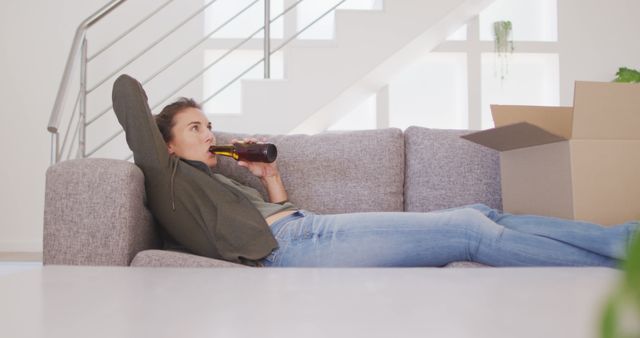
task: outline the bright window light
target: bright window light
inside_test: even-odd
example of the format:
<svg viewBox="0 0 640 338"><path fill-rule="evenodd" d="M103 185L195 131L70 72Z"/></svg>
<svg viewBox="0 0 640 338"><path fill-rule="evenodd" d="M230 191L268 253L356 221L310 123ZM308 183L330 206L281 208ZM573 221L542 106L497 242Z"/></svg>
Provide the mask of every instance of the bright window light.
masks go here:
<svg viewBox="0 0 640 338"><path fill-rule="evenodd" d="M361 130L376 129L376 95L372 95L364 101L360 105L350 112L346 114L338 121L328 128L329 131L346 130Z"/></svg>
<svg viewBox="0 0 640 338"><path fill-rule="evenodd" d="M297 31L301 30L335 5L338 2L322 1L315 0L313 1L303 1L297 7ZM302 39L333 39L335 34L334 30L335 14L331 12L310 27L297 38ZM340 5L337 9L358 9L363 10L382 9L382 1L378 0L349 0Z"/></svg>
<svg viewBox="0 0 640 338"><path fill-rule="evenodd" d="M389 116L390 126L405 129L409 126L416 125L430 128L453 129L468 129L467 68L466 53L430 53L422 57L419 62L409 67L396 77L389 85Z"/></svg>
<svg viewBox="0 0 640 338"><path fill-rule="evenodd" d="M448 36L446 40L453 41L462 41L467 40L467 25L463 25L463 26L449 36Z"/></svg>
<svg viewBox="0 0 640 338"><path fill-rule="evenodd" d="M480 36L481 40L490 41L494 39L493 23L496 21L512 21L512 33L513 41L557 41L557 0L496 0L493 4L479 14Z"/></svg>
<svg viewBox="0 0 640 338"><path fill-rule="evenodd" d="M214 38L219 38L242 39L246 38L264 25L264 1L260 1L254 5L223 28L211 37ZM234 15L250 4L251 0L228 0L224 1L218 1L205 10L205 15L204 34L208 34L228 20ZM270 36L273 38L283 38L283 18L280 18L270 25ZM271 0L270 13L272 19L284 11L283 0ZM262 31L253 38L263 38L264 35ZM207 4L210 0L204 2Z"/></svg>
<svg viewBox="0 0 640 338"><path fill-rule="evenodd" d="M482 72L482 129L492 128L494 124L490 113L490 104L540 105L547 106L557 106L559 102L559 59L557 54L533 54L515 53L510 56L508 62L508 72L503 80L496 72L496 53L483 53L481 62Z"/></svg>

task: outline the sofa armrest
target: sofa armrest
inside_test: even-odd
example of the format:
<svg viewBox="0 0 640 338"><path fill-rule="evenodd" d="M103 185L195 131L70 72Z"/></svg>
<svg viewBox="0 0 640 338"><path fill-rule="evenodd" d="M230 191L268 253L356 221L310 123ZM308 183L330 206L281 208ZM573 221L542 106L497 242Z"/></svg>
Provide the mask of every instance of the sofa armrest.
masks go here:
<svg viewBox="0 0 640 338"><path fill-rule="evenodd" d="M82 265L111 265L128 266L137 252L147 249L158 247L159 242L155 233L153 219L145 204L144 176L138 167L127 161L108 159L88 159L65 161L52 166L47 170L46 178L44 220L43 257L44 264Z"/></svg>
<svg viewBox="0 0 640 338"><path fill-rule="evenodd" d="M246 266L225 261L195 255L187 253L164 250L146 250L140 252L136 255L131 263L131 266L140 267L236 267L245 268Z"/></svg>

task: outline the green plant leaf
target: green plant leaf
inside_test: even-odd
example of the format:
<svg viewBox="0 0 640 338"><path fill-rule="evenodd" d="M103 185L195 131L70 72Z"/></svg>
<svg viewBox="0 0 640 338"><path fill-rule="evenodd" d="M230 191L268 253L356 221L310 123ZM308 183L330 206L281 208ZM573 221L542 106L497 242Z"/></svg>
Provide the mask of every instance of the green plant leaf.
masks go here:
<svg viewBox="0 0 640 338"><path fill-rule="evenodd" d="M610 297L606 304L601 321L601 337L606 338L640 338L640 331L631 329L635 332L625 332L621 325L621 319L636 316L640 313L640 232L634 236L632 243L628 249L626 259L622 266L624 270L624 275L620 285ZM640 322L638 317L636 322Z"/></svg>
<svg viewBox="0 0 640 338"><path fill-rule="evenodd" d="M624 67L620 67L616 75L614 82L636 83L640 83L640 71Z"/></svg>
<svg viewBox="0 0 640 338"><path fill-rule="evenodd" d="M601 324L601 338L615 338L617 334L616 329L616 320L617 316L616 313L615 300L617 297L613 297L607 302Z"/></svg>

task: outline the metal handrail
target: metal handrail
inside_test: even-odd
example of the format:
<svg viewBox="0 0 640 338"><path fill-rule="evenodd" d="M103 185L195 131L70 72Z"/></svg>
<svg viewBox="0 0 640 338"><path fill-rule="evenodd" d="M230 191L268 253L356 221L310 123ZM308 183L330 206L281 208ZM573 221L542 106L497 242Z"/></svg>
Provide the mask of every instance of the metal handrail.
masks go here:
<svg viewBox="0 0 640 338"><path fill-rule="evenodd" d="M263 51L265 65L264 68L264 78L269 80L270 76L270 54L271 56L270 47L270 23L270 7L270 0L265 0L264 11L264 21L265 23L264 28Z"/></svg>
<svg viewBox="0 0 640 338"><path fill-rule="evenodd" d="M261 31L264 29L260 28L243 40L214 61L195 74L190 78L178 87L172 92L168 95L156 103L151 109L152 111L164 102L176 94L183 88L201 76L202 74L215 65L227 56L250 40Z"/></svg>
<svg viewBox="0 0 640 338"><path fill-rule="evenodd" d="M63 75L49 121L47 129L52 133L57 133L59 122L60 124L60 112L67 93L67 87L69 83L72 70L75 60L75 56L79 51L80 45L85 36L87 29L113 10L126 1L127 0L113 0L102 8L83 21L77 28L72 44L71 50L69 54Z"/></svg>
<svg viewBox="0 0 640 338"><path fill-rule="evenodd" d="M130 59L124 64L119 67L102 80L100 81L88 90L87 93L90 93L96 89L108 80L122 71L126 67L139 58L147 52L182 27L188 22L198 15L207 8L218 0L212 0L204 6L199 9L192 14L162 36L153 42L148 46L140 52Z"/></svg>
<svg viewBox="0 0 640 338"><path fill-rule="evenodd" d="M181 54L166 64L153 74L142 82L142 85L144 85L153 79L181 59L195 48L200 45L221 29L225 27L229 23L242 14L260 0L255 0L222 24L209 33L199 41L195 44L190 47L185 51ZM89 125L101 117L112 109L112 105L110 105L88 121L86 125Z"/></svg>
<svg viewBox="0 0 640 338"><path fill-rule="evenodd" d="M79 91L78 90L78 94L73 107L74 107L70 118L67 127L64 138L63 137L63 142L60 148L60 153L56 152L56 160L63 153L66 146L66 143L68 139L69 131L71 130L71 126L73 122L73 120L76 115L78 104L80 100L81 92ZM77 123L78 125L79 123L79 119Z"/></svg>
<svg viewBox="0 0 640 338"><path fill-rule="evenodd" d="M58 147L59 143L59 134L57 133L51 133L51 156L50 161L52 164L57 162L58 157L60 152Z"/></svg>
<svg viewBox="0 0 640 338"><path fill-rule="evenodd" d="M72 139L70 143L69 150L67 154L67 160L69 159L71 154L71 150L73 149L73 145L77 136L78 136L81 124L80 121L76 124L76 126L75 131L74 131ZM61 153L60 155L62 155Z"/></svg>
<svg viewBox="0 0 640 338"><path fill-rule="evenodd" d="M268 53L269 55L274 53L278 51L283 48L283 47L303 33L313 25L320 20L333 11L347 0L342 0L327 11L297 32L286 40L276 48ZM265 61L265 65L267 60L264 56L263 58L258 61L242 72L237 76L211 95L201 102L200 103L201 106L216 96L234 83L262 62Z"/></svg>
<svg viewBox="0 0 640 338"><path fill-rule="evenodd" d="M241 41L215 60L209 64L175 89L175 90L151 107L151 111L155 110L160 105L196 79L227 56L250 40L267 26L274 22L299 5L304 0L298 0L287 8L281 13L272 19L265 21L266 24ZM221 89L202 102L206 102L239 79L241 77L254 68L265 59L263 58L230 81ZM85 155L91 156L125 131L120 129ZM319 18L315 20L294 35L294 38L298 36L316 22L325 16L346 0L341 0L341 2L330 10L326 12ZM88 122L91 123L111 110L113 106L110 106ZM247 9L255 4L255 1L246 7L240 12L236 14L235 18ZM230 22L230 19L213 31L215 32ZM143 84L158 75L154 74L151 78L146 80ZM289 38L286 43L290 42L293 38ZM200 41L194 48L203 41ZM278 49L283 48L283 44ZM182 54L179 58L184 57ZM268 53L272 54L273 52Z"/></svg>
<svg viewBox="0 0 640 338"><path fill-rule="evenodd" d="M108 43L99 50L92 55L87 59L88 62L92 61L94 58L98 56L111 47L123 38L140 26L167 6L175 0L168 0L148 15L121 34L109 43Z"/></svg>
<svg viewBox="0 0 640 338"><path fill-rule="evenodd" d="M172 0L167 1L92 55L87 58L87 48L86 33L89 28L127 0L114 0L86 19L78 26L67 61L60 86L47 128L52 134L52 163L59 161L64 152L71 127L79 107L79 113L72 139L70 143L67 159L71 156L75 140L79 137L77 152L80 157L89 157L124 132L122 129L110 137L97 147L88 152L85 151L86 127L112 109L111 106L87 122L86 109L86 99L88 94L103 84L133 62L217 1L213 0L206 4L159 39L155 41L145 49L91 88L87 90L86 67L88 62L104 52L167 6ZM156 108L231 53L239 48L261 31L264 30L263 58L256 62L203 101L202 103L208 102L258 65L264 63L264 78L270 78L270 56L278 51L346 1L342 0L332 7L285 41L274 50L270 50L270 25L291 10L299 5L303 0L299 0L287 8L275 18L270 19L270 0L263 0L265 4L265 25L259 29L203 69L169 95L153 106L152 110ZM58 128L61 118L61 114L75 61L79 52L81 53L81 71L80 88L71 116L69 120L62 147L60 147ZM256 0L181 54L162 67L142 83L146 84L186 55L259 1Z"/></svg>
<svg viewBox="0 0 640 338"><path fill-rule="evenodd" d="M175 90L152 106L149 110L153 111L164 102L175 95L178 92L199 77L205 72L216 64L223 59L232 52L236 50L250 40L264 28L260 28L243 40L214 61L208 65L199 72L194 75L175 89ZM121 129L109 137L103 142L88 153L88 157L89 156L96 152L125 131ZM93 121L112 109L112 105L91 121ZM275 20L281 16L279 16L273 20ZM254 5L252 3L250 6Z"/></svg>
<svg viewBox="0 0 640 338"><path fill-rule="evenodd" d="M162 67L156 72L146 79L144 80L142 84L145 84L153 79L180 59L207 40L213 35L233 21L239 16L255 5L259 0L255 0L233 16L217 27L188 49L180 55Z"/></svg>
<svg viewBox="0 0 640 338"><path fill-rule="evenodd" d="M150 109L153 110L177 93L181 89L185 87L223 59L228 55L236 50L250 40L261 31L265 29L266 23L265 26L261 27L239 43L230 49L221 56L198 72L187 81L180 86L170 94L168 95ZM274 18L268 21L269 25L274 22L290 11L304 0L299 0L284 10L284 11ZM234 78L223 87L226 88L235 82L238 78ZM255 67L257 65L252 65L250 68L243 72L243 75ZM329 13L327 12L322 15L319 19L314 20L313 24ZM287 43L291 41L293 39L288 39ZM272 50L267 54L273 54ZM258 64L264 60L264 58L258 62ZM301 31L294 36L300 35ZM306 25L305 30L310 27ZM347 0L341 0L341 3L345 1Z"/></svg>
<svg viewBox="0 0 640 338"><path fill-rule="evenodd" d="M81 49L80 80L80 91L79 114L79 123L82 127L79 131L78 140L78 155L81 157L85 157L86 149L86 128L84 128L86 124L87 104L87 53L88 49L86 37L83 41Z"/></svg>

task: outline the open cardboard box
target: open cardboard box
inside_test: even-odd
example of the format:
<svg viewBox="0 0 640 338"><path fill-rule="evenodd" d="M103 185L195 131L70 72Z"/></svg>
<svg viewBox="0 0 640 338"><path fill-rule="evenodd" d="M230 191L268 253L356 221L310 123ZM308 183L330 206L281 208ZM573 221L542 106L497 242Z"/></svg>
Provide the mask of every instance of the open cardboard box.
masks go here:
<svg viewBox="0 0 640 338"><path fill-rule="evenodd" d="M510 213L543 215L588 221L606 225L613 225L640 218L640 84L605 83L599 82L575 82L574 107L551 107L492 105L491 109L496 128L461 136L468 140L500 151L503 209Z"/></svg>

